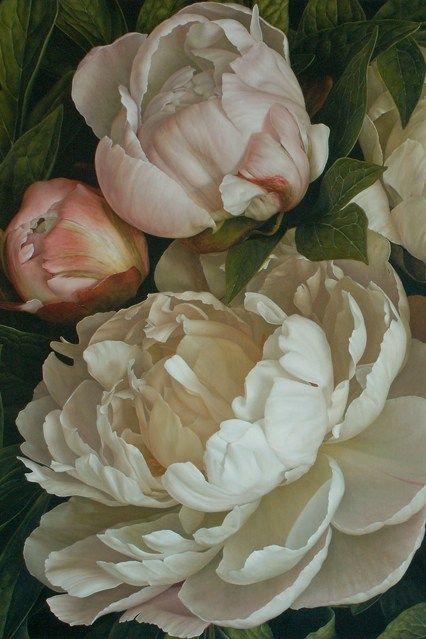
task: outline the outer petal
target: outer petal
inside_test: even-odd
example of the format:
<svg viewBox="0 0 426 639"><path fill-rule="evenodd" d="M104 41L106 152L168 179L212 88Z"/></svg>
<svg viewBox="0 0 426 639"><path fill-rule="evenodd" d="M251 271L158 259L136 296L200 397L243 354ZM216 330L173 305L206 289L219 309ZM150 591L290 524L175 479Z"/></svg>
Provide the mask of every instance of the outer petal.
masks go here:
<svg viewBox="0 0 426 639"><path fill-rule="evenodd" d="M330 132L329 128L323 124L317 124L315 125L310 125L307 130L308 140L308 153L310 169L310 182L314 181L323 173L328 159L329 151L328 143Z"/></svg>
<svg viewBox="0 0 426 639"><path fill-rule="evenodd" d="M249 628L265 622L278 615L291 606L300 593L305 589L320 569L326 557L331 534L324 533L320 540L296 567L282 575L270 580L251 585L240 586L222 581L216 572L216 564L211 564L185 582L179 594L181 601L197 616L221 626L237 628Z"/></svg>
<svg viewBox="0 0 426 639"><path fill-rule="evenodd" d="M380 234L396 244L401 244L401 238L395 224L393 215L391 215L388 198L386 193L379 180L371 186L363 191L353 198L352 202L358 204L364 211L368 219L368 228Z"/></svg>
<svg viewBox="0 0 426 639"><path fill-rule="evenodd" d="M159 169L147 161L136 159L126 154L122 148L112 145L110 138L103 138L99 144L96 154L96 166L99 183L106 199L117 214L132 225L154 235L169 237L188 237L207 228L214 228L214 222L210 215L192 201L178 184Z"/></svg>
<svg viewBox="0 0 426 639"><path fill-rule="evenodd" d="M408 357L404 367L394 381L390 389L389 396L391 398L411 395L426 398L426 377L425 373L426 367L426 343L413 339L410 344Z"/></svg>
<svg viewBox="0 0 426 639"><path fill-rule="evenodd" d="M353 536L334 531L327 559L321 570L304 592L293 604L293 608L313 607L350 604L363 602L387 590L401 579L408 567L415 552L421 543L424 533L425 512L422 511L403 524L385 527L378 531L367 535Z"/></svg>
<svg viewBox="0 0 426 639"><path fill-rule="evenodd" d="M422 261L426 261L426 196L418 196L405 199L392 210L392 219L394 224L401 239L400 243L415 257Z"/></svg>
<svg viewBox="0 0 426 639"><path fill-rule="evenodd" d="M426 399L414 397L401 397L387 402L381 415L371 426L355 438L347 442L328 447L341 468L345 478L345 495L333 521L334 525L343 532L354 535L370 533L381 528L386 524L398 524L405 521L426 504L426 472L423 452L426 442L426 426L424 420L426 412Z"/></svg>
<svg viewBox="0 0 426 639"><path fill-rule="evenodd" d="M110 134L113 120L121 108L121 97L119 91L119 85L129 86L132 65L137 52L146 36L139 33L128 33L109 45L93 48L79 65L73 79L72 96L77 108L99 138Z"/></svg>
<svg viewBox="0 0 426 639"><path fill-rule="evenodd" d="M142 623L151 623L156 625L166 632L174 635L174 637L185 638L200 636L209 623L192 614L183 604L178 597L179 586L175 586L168 589L161 594L140 606L136 610L139 615L135 618ZM129 618L129 613L126 613L122 619L124 620Z"/></svg>
<svg viewBox="0 0 426 639"><path fill-rule="evenodd" d="M236 20L249 31L252 23L252 11L249 9L239 4L229 3L224 4L216 2L197 2L181 10L179 13L196 13L202 15L211 20L227 19ZM260 17L259 21L263 39L266 44L288 59L288 42L284 33L271 25L266 21Z"/></svg>

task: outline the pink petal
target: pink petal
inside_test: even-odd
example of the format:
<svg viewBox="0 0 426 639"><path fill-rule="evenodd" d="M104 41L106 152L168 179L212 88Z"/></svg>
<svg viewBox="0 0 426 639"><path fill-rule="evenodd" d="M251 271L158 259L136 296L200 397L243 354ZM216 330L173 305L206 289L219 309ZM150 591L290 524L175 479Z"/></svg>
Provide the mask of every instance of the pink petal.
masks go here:
<svg viewBox="0 0 426 639"><path fill-rule="evenodd" d="M105 197L116 213L130 224L151 234L166 237L188 237L208 228L214 228L214 222L210 215L191 200L177 183L151 163L136 159L126 155L123 149L118 146L114 146L109 138L105 138L99 143L96 155L96 166L99 182Z"/></svg>
<svg viewBox="0 0 426 639"><path fill-rule="evenodd" d="M146 36L139 33L128 33L109 45L94 48L86 56L79 65L73 79L72 97L77 108L96 135L100 138L110 133L113 120L121 108L119 85L129 86L131 69L136 55Z"/></svg>

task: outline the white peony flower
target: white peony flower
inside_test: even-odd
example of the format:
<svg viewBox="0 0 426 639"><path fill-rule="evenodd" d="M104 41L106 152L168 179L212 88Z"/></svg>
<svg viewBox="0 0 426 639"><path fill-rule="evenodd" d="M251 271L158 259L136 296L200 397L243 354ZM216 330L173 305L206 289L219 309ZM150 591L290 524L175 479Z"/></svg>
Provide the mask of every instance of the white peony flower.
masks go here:
<svg viewBox="0 0 426 639"><path fill-rule="evenodd" d="M262 221L281 211L289 211L301 201L309 184L322 173L328 156L328 127L321 124L311 125L300 86L290 66L287 37L259 17L257 7L252 11L240 5L203 2L185 8L161 24L148 36L136 33L127 34L110 45L94 48L82 61L74 77L72 95L78 109L101 140L96 153L97 176L104 195L117 214L134 226L155 235L170 237L187 237L209 228L214 228L225 219L242 215Z"/></svg>
<svg viewBox="0 0 426 639"><path fill-rule="evenodd" d="M354 261L311 263L284 242L249 286L243 307L227 308L209 293L160 293L135 306L114 314L92 316L79 324L80 344L54 346L75 363L71 366L50 355L44 367L44 385L18 419L31 479L55 494L76 496L47 514L26 543L25 556L30 572L61 593L48 600L56 616L70 624L88 624L109 611L123 612L122 618L154 623L176 637L193 637L210 624L246 629L273 618L286 609L364 602L400 580L423 536L426 500L425 343L409 340L407 300L398 279L387 260L388 243L374 235L370 266Z"/></svg>
<svg viewBox="0 0 426 639"><path fill-rule="evenodd" d="M398 112L390 94L387 90L376 69L372 66L369 70L368 95L368 107L359 141L366 160L388 167L383 176L383 181L391 206L391 222L393 226L393 237L387 236L393 241L405 247L412 255L421 260L426 261L426 85L424 85L422 95L406 127L402 128Z"/></svg>

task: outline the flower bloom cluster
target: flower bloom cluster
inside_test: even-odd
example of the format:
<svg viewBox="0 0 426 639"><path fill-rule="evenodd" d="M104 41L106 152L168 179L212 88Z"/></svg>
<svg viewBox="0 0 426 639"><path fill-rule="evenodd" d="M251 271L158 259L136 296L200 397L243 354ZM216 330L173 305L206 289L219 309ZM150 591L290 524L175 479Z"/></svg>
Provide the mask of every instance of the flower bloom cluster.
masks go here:
<svg viewBox="0 0 426 639"><path fill-rule="evenodd" d="M193 4L162 23L148 36L137 33L127 34L110 45L94 48L82 61L74 77L72 95L78 109L101 140L96 153L96 170L100 186L106 198L117 214L136 227L157 236L188 237L207 229L215 229L223 220L242 215L262 222L279 211L287 212L301 201L310 182L322 174L328 155L328 127L310 122L301 88L290 66L286 35L259 18L258 12L238 5L203 2Z"/></svg>
<svg viewBox="0 0 426 639"><path fill-rule="evenodd" d="M128 309L86 318L78 325L79 344L56 343L44 366L42 383L18 419L30 479L55 495L73 497L46 514L25 545L25 556L30 572L60 594L49 599L50 608L64 622L87 625L108 612L122 612L122 618L154 623L176 637L196 637L211 623L245 629L273 618L286 609L363 602L398 582L423 538L426 499L424 457L426 438L424 372L426 345L409 337L407 300L398 279L388 261L388 242L373 234L370 265L349 261L313 263L298 254L292 245L282 243L266 267L251 281L242 304L227 308L212 293L159 293Z"/></svg>

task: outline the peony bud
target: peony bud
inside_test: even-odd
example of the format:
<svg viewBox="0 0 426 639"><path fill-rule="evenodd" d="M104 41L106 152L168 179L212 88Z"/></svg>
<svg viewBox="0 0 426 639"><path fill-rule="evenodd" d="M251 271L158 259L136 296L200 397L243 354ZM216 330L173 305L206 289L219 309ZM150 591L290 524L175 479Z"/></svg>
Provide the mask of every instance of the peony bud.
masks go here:
<svg viewBox="0 0 426 639"><path fill-rule="evenodd" d="M146 241L143 234L118 218L97 190L74 180L59 178L35 183L25 193L21 208L5 230L4 257L6 274L24 303L0 301L0 308L28 311L50 321L73 321L98 310L103 310L119 306L135 295L140 284L148 273L149 265Z"/></svg>

